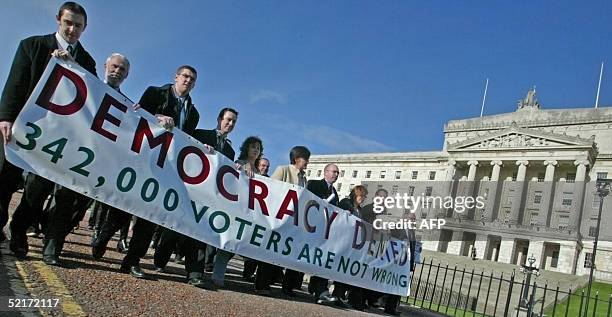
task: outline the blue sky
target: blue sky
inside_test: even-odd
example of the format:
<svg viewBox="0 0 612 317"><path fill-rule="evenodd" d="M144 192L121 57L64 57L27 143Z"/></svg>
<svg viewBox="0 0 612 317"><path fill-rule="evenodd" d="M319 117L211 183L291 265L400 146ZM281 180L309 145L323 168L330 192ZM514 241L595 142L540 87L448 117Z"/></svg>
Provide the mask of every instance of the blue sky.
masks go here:
<svg viewBox="0 0 612 317"><path fill-rule="evenodd" d="M132 70L122 89L132 100L137 100L147 86L171 82L177 65L192 64L200 73L192 96L201 115L200 128L213 128L218 110L229 104L240 111L238 124L231 137L236 148L247 135L259 135L264 141L265 151L274 166L288 162L288 150L294 145L307 145L314 154L398 151L441 150L443 140L443 124L449 120L479 116L485 78L490 78L485 115L515 111L517 100L523 98L532 84L537 86L538 98L543 109L593 107L601 60L607 62L599 105L612 106L612 22L612 3L608 1L318 1L164 1L80 1L88 11L89 25L80 40L97 61L100 75L104 60L112 52L124 53L131 60ZM54 17L62 1L7 0L0 12L0 33L4 45L0 53L0 83L3 87L19 39L32 35L53 33L56 29Z"/></svg>

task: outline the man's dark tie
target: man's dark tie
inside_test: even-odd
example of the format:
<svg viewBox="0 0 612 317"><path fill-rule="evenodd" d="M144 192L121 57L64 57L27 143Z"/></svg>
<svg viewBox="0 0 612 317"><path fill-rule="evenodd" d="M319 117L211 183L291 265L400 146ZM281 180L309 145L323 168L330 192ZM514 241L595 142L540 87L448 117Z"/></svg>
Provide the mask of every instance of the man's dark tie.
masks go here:
<svg viewBox="0 0 612 317"><path fill-rule="evenodd" d="M67 50L72 57L74 57L74 52L75 50L73 46L72 45L68 45Z"/></svg>

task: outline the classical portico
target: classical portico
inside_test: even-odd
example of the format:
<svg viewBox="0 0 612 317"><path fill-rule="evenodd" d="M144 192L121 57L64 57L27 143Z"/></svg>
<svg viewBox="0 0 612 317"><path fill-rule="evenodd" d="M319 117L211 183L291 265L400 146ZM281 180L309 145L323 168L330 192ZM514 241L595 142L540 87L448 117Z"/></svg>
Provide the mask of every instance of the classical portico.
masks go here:
<svg viewBox="0 0 612 317"><path fill-rule="evenodd" d="M598 202L594 188L596 177L612 178L612 107L542 110L533 90L519 102L515 112L468 119L450 120L444 127L445 140L441 152L419 152L327 155L311 157L309 169L320 170L328 163L337 163L341 170L352 171L353 177L341 176L337 182L347 194L350 188L343 184L363 184L387 189L390 194L407 192L413 195L464 197L469 196L482 198L485 205L469 209L424 207L417 209L417 218L445 218L447 223L443 230L419 233L425 249L460 255L469 255L481 260L520 264L532 253L536 259L536 265L543 269L575 274L584 274L589 271L584 266L592 249L593 226L596 222ZM600 240L606 247L602 256L611 260L599 263L597 276L612 279L612 242L612 230L605 229L600 232ZM602 223L612 223L612 212L604 213ZM391 177L373 179L373 175L395 175ZM400 218L406 210L398 210Z"/></svg>

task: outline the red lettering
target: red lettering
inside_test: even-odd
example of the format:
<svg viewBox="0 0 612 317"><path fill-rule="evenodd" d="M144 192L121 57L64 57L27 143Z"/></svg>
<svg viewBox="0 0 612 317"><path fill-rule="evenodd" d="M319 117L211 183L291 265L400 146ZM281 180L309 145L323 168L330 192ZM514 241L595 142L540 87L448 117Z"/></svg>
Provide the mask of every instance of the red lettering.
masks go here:
<svg viewBox="0 0 612 317"><path fill-rule="evenodd" d="M296 214L298 213L298 199L296 191L290 189L287 193L275 218L282 220L286 214L294 218L294 225L297 226L298 224L298 218ZM293 210L288 209L290 203L294 204L293 205Z"/></svg>
<svg viewBox="0 0 612 317"><path fill-rule="evenodd" d="M260 209L264 215L269 216L269 214L265 199L268 195L269 191L265 183L262 182L253 178L249 178L249 201L248 205L249 209L254 210L255 200L259 201ZM260 189L260 193L257 193L256 188Z"/></svg>
<svg viewBox="0 0 612 317"><path fill-rule="evenodd" d="M125 113L127 110L127 106L126 106L111 96L106 93L101 104L95 116L92 124L91 129L92 130L109 139L116 142L117 137L116 135L103 128L102 126L105 120L118 127L120 126L121 122L118 118L109 113L110 107L113 106L121 111Z"/></svg>
<svg viewBox="0 0 612 317"><path fill-rule="evenodd" d="M157 162L157 165L161 168L163 168L164 164L171 142L173 138L173 133L166 131L158 136L154 138L152 132L146 119L140 117L140 121L137 128L131 148L132 151L136 153L140 153L141 148L144 136L146 136L150 149L153 149L161 144L162 146Z"/></svg>
<svg viewBox="0 0 612 317"><path fill-rule="evenodd" d="M70 115L80 110L84 105L88 94L86 85L83 79L77 74L68 69L56 64L50 74L49 77L36 101L36 104L48 110L60 115ZM70 103L66 105L60 105L50 102L57 89L62 78L65 78L71 81L74 85L76 89L76 95Z"/></svg>
<svg viewBox="0 0 612 317"><path fill-rule="evenodd" d="M226 189L223 182L224 178L224 176L228 173L232 174L238 181L239 177L239 173L233 167L226 165L224 165L219 168L217 175L217 187L222 196L231 201L238 201L238 195L236 194L230 194Z"/></svg>
<svg viewBox="0 0 612 317"><path fill-rule="evenodd" d="M210 163L208 159L201 149L197 147L193 146L186 146L179 152L177 160L177 167L180 178L186 183L194 185L204 182L207 178L210 172ZM202 168L198 175L192 177L187 174L184 169L184 162L188 154L195 154L200 160L202 164Z"/></svg>
<svg viewBox="0 0 612 317"><path fill-rule="evenodd" d="M318 202L314 200L312 200L307 203L305 207L304 220L304 226L307 231L308 232L312 233L316 231L316 226L311 226L308 220L308 215L311 208L314 207L318 210L319 210L320 206Z"/></svg>

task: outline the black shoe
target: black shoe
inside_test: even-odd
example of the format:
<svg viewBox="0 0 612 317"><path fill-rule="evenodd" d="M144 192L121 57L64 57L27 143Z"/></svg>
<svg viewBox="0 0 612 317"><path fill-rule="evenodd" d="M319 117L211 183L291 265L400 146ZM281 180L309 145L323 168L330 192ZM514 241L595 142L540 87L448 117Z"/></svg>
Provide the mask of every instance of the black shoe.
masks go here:
<svg viewBox="0 0 612 317"><path fill-rule="evenodd" d="M206 266L205 268L205 272L213 272L213 268L214 268L211 264L210 266Z"/></svg>
<svg viewBox="0 0 612 317"><path fill-rule="evenodd" d="M6 241L7 239L7 238L4 232L0 230L0 243Z"/></svg>
<svg viewBox="0 0 612 317"><path fill-rule="evenodd" d="M117 251L121 253L127 253L128 249L128 245L126 240L124 239L122 239L118 241L117 246Z"/></svg>
<svg viewBox="0 0 612 317"><path fill-rule="evenodd" d="M282 288L282 293L289 297L296 297L296 293L291 289L287 288Z"/></svg>
<svg viewBox="0 0 612 317"><path fill-rule="evenodd" d="M25 259L28 251L28 245L27 240L15 239L11 239L9 243L9 247L16 257L20 259Z"/></svg>
<svg viewBox="0 0 612 317"><path fill-rule="evenodd" d="M105 253L106 249L105 247L101 246L94 245L92 248L92 255L93 259L98 260L102 258Z"/></svg>
<svg viewBox="0 0 612 317"><path fill-rule="evenodd" d="M161 273L165 273L166 271L164 267L161 267L155 266L154 269L156 272Z"/></svg>
<svg viewBox="0 0 612 317"><path fill-rule="evenodd" d="M188 283L190 285L197 286L195 287L202 288L207 288L207 284L205 283L203 279L194 277L195 278L189 278Z"/></svg>
<svg viewBox="0 0 612 317"><path fill-rule="evenodd" d="M130 266L129 269L129 274L136 278L143 279L147 278L145 274L139 266L135 265L136 266Z"/></svg>
<svg viewBox="0 0 612 317"><path fill-rule="evenodd" d="M44 256L43 257L43 262L48 265L57 266L62 266L58 257L54 255L46 255Z"/></svg>

